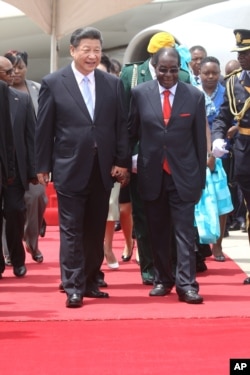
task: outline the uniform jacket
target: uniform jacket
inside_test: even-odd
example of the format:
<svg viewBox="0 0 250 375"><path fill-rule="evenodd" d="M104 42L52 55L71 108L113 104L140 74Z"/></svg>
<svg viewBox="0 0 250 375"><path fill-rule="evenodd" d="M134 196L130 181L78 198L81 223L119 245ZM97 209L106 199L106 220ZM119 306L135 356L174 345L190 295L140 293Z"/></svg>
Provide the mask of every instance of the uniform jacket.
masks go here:
<svg viewBox="0 0 250 375"><path fill-rule="evenodd" d="M13 88L9 88L9 97L11 118L13 133L15 149L16 159L16 163L23 186L26 190L28 187L28 180L36 177L35 171L34 152L35 118L35 116L31 101L31 100L28 94L19 91Z"/></svg>
<svg viewBox="0 0 250 375"><path fill-rule="evenodd" d="M234 144L234 152L235 162L234 167L235 171L235 175L250 174L249 162L250 158L250 136L238 133L235 137ZM231 112L229 104L229 99L228 94L226 89L223 103L220 108L220 112L218 116L214 120L212 128L212 141L218 138L225 139L227 131L231 126L234 121L234 116ZM249 98L250 94L247 88L250 88L250 79L245 71L238 72L236 71L232 76L234 84L234 96L236 104L237 112L240 112L247 98ZM240 122L240 126L244 128L250 129L250 109L248 109L243 117Z"/></svg>
<svg viewBox="0 0 250 375"><path fill-rule="evenodd" d="M163 171L162 166L164 157L168 157L167 158L175 185L180 197L184 201L196 201L205 185L206 173L206 158L207 154L206 135L206 123L205 102L203 93L192 85L181 82L178 83L172 108L171 117L167 126L165 126L162 113L162 108L157 79L136 86L132 91L131 110L129 116L129 130L132 147L139 139L138 170L138 184L141 197L146 200L153 200L157 198L161 190L162 176Z"/></svg>
<svg viewBox="0 0 250 375"><path fill-rule="evenodd" d="M130 163L128 140L127 117L124 102L124 88L119 78L97 69L95 71L95 81L96 97L94 119L92 120L89 114L71 67L70 65L45 77L42 81L39 97L39 104L36 134L36 167L37 173L52 172L55 186L58 190L75 192L82 191L87 185L92 171L94 146L97 145L99 163L103 182L106 190L110 190L114 184L110 173L113 165L128 167Z"/></svg>

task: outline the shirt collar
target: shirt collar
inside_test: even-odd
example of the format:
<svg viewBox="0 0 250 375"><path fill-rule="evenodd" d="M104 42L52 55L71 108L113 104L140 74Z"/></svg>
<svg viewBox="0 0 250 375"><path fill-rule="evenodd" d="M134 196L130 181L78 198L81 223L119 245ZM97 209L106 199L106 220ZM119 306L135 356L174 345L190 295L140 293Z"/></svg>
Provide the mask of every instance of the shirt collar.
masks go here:
<svg viewBox="0 0 250 375"><path fill-rule="evenodd" d="M164 91L169 90L172 95L175 96L176 90L177 88L177 84L179 83L177 83L169 89L167 89L160 85L159 82L158 83L160 94L163 94Z"/></svg>

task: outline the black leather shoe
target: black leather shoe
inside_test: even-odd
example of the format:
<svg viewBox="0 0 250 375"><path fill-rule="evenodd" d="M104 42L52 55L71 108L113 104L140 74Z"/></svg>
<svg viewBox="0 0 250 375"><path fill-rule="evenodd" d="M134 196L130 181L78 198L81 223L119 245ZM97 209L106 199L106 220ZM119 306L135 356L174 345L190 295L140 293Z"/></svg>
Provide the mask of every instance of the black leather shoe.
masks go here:
<svg viewBox="0 0 250 375"><path fill-rule="evenodd" d="M231 224L228 228L229 231L233 231L240 230L241 228L241 226L239 222L235 222Z"/></svg>
<svg viewBox="0 0 250 375"><path fill-rule="evenodd" d="M66 302L66 307L73 308L81 307L83 305L82 296L79 294L75 293L71 295L68 295Z"/></svg>
<svg viewBox="0 0 250 375"><path fill-rule="evenodd" d="M21 277L25 276L25 275L27 271L26 267L24 264L23 266L17 267L13 267L13 272L16 277Z"/></svg>
<svg viewBox="0 0 250 375"><path fill-rule="evenodd" d="M162 284L156 284L153 289L149 292L149 296L164 296L168 294L170 294L171 290L171 288L168 288L166 287Z"/></svg>
<svg viewBox="0 0 250 375"><path fill-rule="evenodd" d="M96 282L99 288L100 287L108 287L108 285L104 280L100 278L101 279L97 279Z"/></svg>
<svg viewBox="0 0 250 375"><path fill-rule="evenodd" d="M42 224L40 229L40 233L39 233L41 237L44 237L46 232L46 229L47 225L45 219L43 218Z"/></svg>
<svg viewBox="0 0 250 375"><path fill-rule="evenodd" d="M119 221L116 221L115 224L114 231L120 231L121 230L121 226Z"/></svg>
<svg viewBox="0 0 250 375"><path fill-rule="evenodd" d="M87 290L84 295L85 297L92 298L109 298L109 294L101 291L98 289L93 289L91 290Z"/></svg>
<svg viewBox="0 0 250 375"><path fill-rule="evenodd" d="M181 295L179 295L179 300L183 302L185 302L191 304L201 304L203 301L203 297L199 295L196 291L192 290L190 290L185 293Z"/></svg>
<svg viewBox="0 0 250 375"><path fill-rule="evenodd" d="M248 285L250 284L250 277L247 277L243 282L243 284Z"/></svg>

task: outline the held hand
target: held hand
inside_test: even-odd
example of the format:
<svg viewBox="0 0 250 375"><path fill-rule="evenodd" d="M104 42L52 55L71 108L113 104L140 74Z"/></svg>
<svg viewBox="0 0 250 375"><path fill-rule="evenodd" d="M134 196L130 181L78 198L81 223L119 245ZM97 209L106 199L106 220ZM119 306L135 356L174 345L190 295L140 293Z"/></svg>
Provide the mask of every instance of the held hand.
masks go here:
<svg viewBox="0 0 250 375"><path fill-rule="evenodd" d="M40 184L44 186L48 186L47 185L49 182L49 173L38 173L37 176L37 178Z"/></svg>
<svg viewBox="0 0 250 375"><path fill-rule="evenodd" d="M209 152L207 159L207 166L210 170L212 172L214 171L215 165L215 157L210 153Z"/></svg>
<svg viewBox="0 0 250 375"><path fill-rule="evenodd" d="M130 175L127 169L128 168L123 168L116 166L115 165L112 169L111 174L116 180L118 182L122 185L120 186L123 187L127 185L129 183L130 179Z"/></svg>
<svg viewBox="0 0 250 375"><path fill-rule="evenodd" d="M213 143L212 154L213 152L214 157L216 157L218 158L223 156L224 154L229 153L229 151L225 149L226 143L223 139L216 139Z"/></svg>

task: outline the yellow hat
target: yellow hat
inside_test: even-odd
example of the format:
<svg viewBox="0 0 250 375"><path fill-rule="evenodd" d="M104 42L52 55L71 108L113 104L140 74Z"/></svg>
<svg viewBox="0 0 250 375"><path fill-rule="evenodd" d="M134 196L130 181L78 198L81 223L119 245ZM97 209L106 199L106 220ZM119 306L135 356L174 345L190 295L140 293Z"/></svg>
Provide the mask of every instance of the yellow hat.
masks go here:
<svg viewBox="0 0 250 375"><path fill-rule="evenodd" d="M160 32L153 35L153 36L150 40L147 49L147 51L152 54L156 53L160 48L167 47L174 47L175 45L175 40L173 36L169 33L165 32Z"/></svg>

